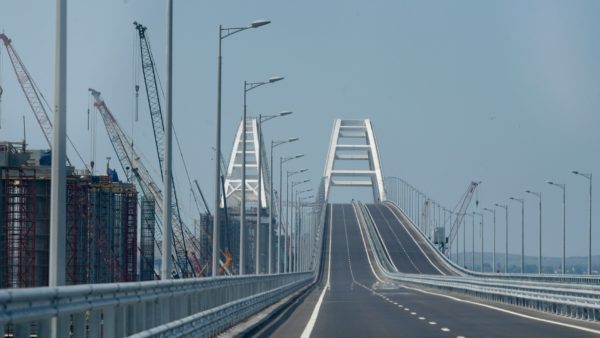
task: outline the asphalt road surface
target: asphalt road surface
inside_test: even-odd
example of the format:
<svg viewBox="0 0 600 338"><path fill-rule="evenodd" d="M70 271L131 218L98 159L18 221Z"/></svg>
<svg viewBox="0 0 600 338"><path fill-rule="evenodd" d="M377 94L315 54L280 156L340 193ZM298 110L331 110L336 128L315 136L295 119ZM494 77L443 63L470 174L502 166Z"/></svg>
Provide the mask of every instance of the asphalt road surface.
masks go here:
<svg viewBox="0 0 600 338"><path fill-rule="evenodd" d="M322 279L318 286L298 300L270 323L254 334L255 336L294 337L306 336L315 337L598 337L594 333L510 314L479 305L428 293L381 280L371 268L360 229L352 205L332 205L330 211L330 222L326 228L324 261ZM384 236L391 246L396 235L405 249L395 250L394 261L397 266L405 267L406 271L441 274L426 258L420 257L418 247L407 239L393 224L394 217L382 210L378 223L387 220L393 230ZM379 223L380 231L383 224Z"/></svg>

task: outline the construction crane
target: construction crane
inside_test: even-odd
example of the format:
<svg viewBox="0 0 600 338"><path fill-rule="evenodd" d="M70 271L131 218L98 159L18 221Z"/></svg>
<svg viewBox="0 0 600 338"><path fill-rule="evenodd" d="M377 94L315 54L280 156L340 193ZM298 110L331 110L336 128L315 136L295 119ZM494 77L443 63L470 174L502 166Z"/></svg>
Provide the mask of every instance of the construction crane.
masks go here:
<svg viewBox="0 0 600 338"><path fill-rule="evenodd" d="M134 21L134 25L139 34L142 69L147 96L150 114L153 128L156 149L159 162L159 168L161 173L163 172L164 156L164 126L160 98L154 59L152 53L149 42L146 35L146 27ZM179 220L179 225L183 226L179 207L177 191L174 184L172 187L173 203L174 207L173 210L176 216ZM186 253L185 259L190 264L181 264L183 277L195 277L194 269ZM182 227L181 232L182 236L179 244L182 247L176 252L187 253L185 234ZM184 257L178 254L178 260L183 261Z"/></svg>
<svg viewBox="0 0 600 338"><path fill-rule="evenodd" d="M50 110L49 106L18 54L12 45L12 40L7 37L4 33L0 33L0 37L6 49L18 81L40 127L49 147L52 148L52 123L47 111ZM89 169L86 163L69 137L67 136L68 141L85 167ZM67 162L70 166L72 164L67 157Z"/></svg>
<svg viewBox="0 0 600 338"><path fill-rule="evenodd" d="M458 234L458 228L460 224L462 224L466 211L468 208L477 187L481 182L471 181L466 191L460 199L454 212L450 214L450 218L452 214L456 215L452 224L448 237L448 245L443 248L448 251ZM478 201L475 202L478 204Z"/></svg>
<svg viewBox="0 0 600 338"><path fill-rule="evenodd" d="M95 101L94 105L99 111L101 115L111 142L123 169L130 167L144 195L153 197L155 201L156 213L156 217L159 221L163 212L162 207L162 201L163 197L162 193L152 178L149 172L141 161L139 156L129 141L127 136L121 128L101 97L101 93L93 89L89 89ZM172 225L173 231L173 242L176 259L176 264L181 277L189 277L189 271L192 266L184 246L185 234L186 227L181 222L174 212L173 215Z"/></svg>

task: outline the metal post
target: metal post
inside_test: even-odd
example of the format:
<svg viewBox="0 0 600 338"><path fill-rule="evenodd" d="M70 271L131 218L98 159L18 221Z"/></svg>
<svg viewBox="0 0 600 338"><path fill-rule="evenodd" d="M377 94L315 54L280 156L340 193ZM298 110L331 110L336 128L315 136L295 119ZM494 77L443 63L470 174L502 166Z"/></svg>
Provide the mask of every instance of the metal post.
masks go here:
<svg viewBox="0 0 600 338"><path fill-rule="evenodd" d="M172 177L171 173L172 165L172 147L171 143L172 139L172 50L173 8L173 0L167 0L167 36L166 97L165 113L164 118L165 139L164 148L165 152L164 159L165 164L163 175L163 216L162 220L163 228L162 256L161 267L161 279L165 280L170 278L171 267L172 221L172 205L171 207Z"/></svg>
<svg viewBox="0 0 600 338"><path fill-rule="evenodd" d="M583 177L589 180L589 213L588 246L588 275L591 275L592 271L592 173L587 174L576 171L572 171L572 173Z"/></svg>
<svg viewBox="0 0 600 338"><path fill-rule="evenodd" d="M262 203L261 199L262 197L262 186L261 188L262 178L261 166L262 164L262 141L261 136L262 118L262 114L259 114L259 117L257 121L257 129L258 147L255 151L255 154L258 154L257 160L258 174L258 198L256 224L256 240L255 238L256 251L255 274L260 274L260 231Z"/></svg>
<svg viewBox="0 0 600 338"><path fill-rule="evenodd" d="M279 201L279 207L278 220L279 222L277 244L277 273L281 273L281 246L282 224L282 220L283 216L282 211L282 172L283 158L280 157L280 161L279 182L279 194L280 192ZM284 245L285 247L285 242ZM284 271L285 273L285 268Z"/></svg>
<svg viewBox="0 0 600 338"><path fill-rule="evenodd" d="M565 268L566 258L566 187L563 183L563 247L562 268L562 273L565 274L566 272Z"/></svg>
<svg viewBox="0 0 600 338"><path fill-rule="evenodd" d="M472 269L474 272L475 268L475 251L474 253L475 243L474 239L475 233L475 213L473 213L472 216Z"/></svg>
<svg viewBox="0 0 600 338"><path fill-rule="evenodd" d="M247 122L246 117L247 106L246 104L247 90L247 81L244 81L243 113L242 122L242 178L241 182L242 188L242 197L240 209L240 228L239 255L239 274L242 275L245 273L245 256L244 252L245 248L245 230L246 196L246 146L247 140L246 133L247 131L246 126Z"/></svg>
<svg viewBox="0 0 600 338"><path fill-rule="evenodd" d="M269 188L270 186L269 215L268 242L268 274L273 274L273 259L272 252L273 242L272 238L273 228L273 190L274 192L273 185L273 165L274 167L273 158L273 141L271 141L270 163L270 174L269 178L270 182Z"/></svg>
<svg viewBox="0 0 600 338"><path fill-rule="evenodd" d="M521 212L522 216L522 224L521 231L522 229L521 240L522 247L521 250L521 273L524 273L524 199L511 197L509 199L520 203L522 208Z"/></svg>
<svg viewBox="0 0 600 338"><path fill-rule="evenodd" d="M284 259L285 257L284 264L284 272L289 272L289 255L288 251L289 247L287 237L288 237L289 223L289 172L287 172L286 181L286 220L285 224L284 247Z"/></svg>
<svg viewBox="0 0 600 338"><path fill-rule="evenodd" d="M464 217L463 220L463 267L467 268L466 267L466 217Z"/></svg>
<svg viewBox="0 0 600 338"><path fill-rule="evenodd" d="M493 217L493 245L492 268L492 272L496 272L496 210L494 209L484 208L484 210L492 213Z"/></svg>
<svg viewBox="0 0 600 338"><path fill-rule="evenodd" d="M521 262L521 273L524 273L524 201L521 202L522 206L522 239Z"/></svg>
<svg viewBox="0 0 600 338"><path fill-rule="evenodd" d="M588 275L591 275L592 271L592 175L590 172L589 179L589 222L588 255Z"/></svg>
<svg viewBox="0 0 600 338"><path fill-rule="evenodd" d="M506 205L504 206L505 212L505 232L506 230L505 237L505 273L507 273L508 269L508 206Z"/></svg>
<svg viewBox="0 0 600 338"><path fill-rule="evenodd" d="M55 99L51 175L51 191L49 257L49 287L55 287L65 284L66 266L65 261L66 251L65 247L66 239L66 116L67 46L67 0L56 0L55 77ZM54 317L51 320L51 337L55 338L63 336L68 333L68 324L64 318Z"/></svg>
<svg viewBox="0 0 600 338"><path fill-rule="evenodd" d="M542 203L541 194L540 192L539 201L539 247L538 268L538 273L541 274L542 270Z"/></svg>
<svg viewBox="0 0 600 338"><path fill-rule="evenodd" d="M483 218L483 214L479 214L481 218L480 227L481 225L481 272L484 272L484 236L483 223L484 219Z"/></svg>
<svg viewBox="0 0 600 338"><path fill-rule="evenodd" d="M215 172L214 183L215 187L213 220L212 247L212 275L213 277L217 276L218 266L220 241L219 239L220 235L219 231L220 219L221 188L220 175L221 177L220 168L221 140L221 104L222 70L222 57L221 53L222 37L222 27L220 24L219 29L218 54L218 69L217 92L216 134L215 162Z"/></svg>
<svg viewBox="0 0 600 338"><path fill-rule="evenodd" d="M592 217L592 175L590 172L589 187L589 202L590 206L589 209L589 229L588 258L588 274L591 275L592 271Z"/></svg>
<svg viewBox="0 0 600 338"><path fill-rule="evenodd" d="M505 229L506 233L505 242L506 247L505 248L505 256L504 273L507 273L508 269L508 205L503 205L496 203L495 206L498 207L505 209Z"/></svg>

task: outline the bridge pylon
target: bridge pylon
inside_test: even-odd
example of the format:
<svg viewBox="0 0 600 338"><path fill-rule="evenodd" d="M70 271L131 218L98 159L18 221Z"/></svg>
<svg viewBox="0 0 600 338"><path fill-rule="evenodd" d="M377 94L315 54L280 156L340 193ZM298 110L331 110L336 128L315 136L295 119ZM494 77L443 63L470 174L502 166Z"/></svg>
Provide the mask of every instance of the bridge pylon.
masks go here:
<svg viewBox="0 0 600 338"><path fill-rule="evenodd" d="M324 175L326 179L325 190L325 197L328 198L331 187L335 186L364 187L372 187L374 202L382 202L386 200L383 178L379 154L371 120L367 119L356 120L336 119L333 125Z"/></svg>
<svg viewBox="0 0 600 338"><path fill-rule="evenodd" d="M261 208L267 208L269 204L270 192L269 181L270 183L268 158L263 144L259 145L257 118L248 118L246 128L246 199L247 203L258 203L258 156L262 156L261 161L262 176L261 179ZM242 121L240 121L237 131L229 161L225 181L225 196L228 208L240 208L242 196L242 172L243 150Z"/></svg>

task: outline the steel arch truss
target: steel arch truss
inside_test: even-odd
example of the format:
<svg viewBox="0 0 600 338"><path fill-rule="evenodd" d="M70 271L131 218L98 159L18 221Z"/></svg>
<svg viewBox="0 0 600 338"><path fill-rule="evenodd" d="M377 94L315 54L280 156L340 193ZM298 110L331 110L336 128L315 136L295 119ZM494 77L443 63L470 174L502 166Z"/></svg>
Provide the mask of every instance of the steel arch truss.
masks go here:
<svg viewBox="0 0 600 338"><path fill-rule="evenodd" d="M370 119L354 120L348 120L336 119L334 123L331 136L324 176L326 177L325 194L327 199L331 186L337 186L372 187L374 202L382 202L386 200L382 171L375 137L372 124Z"/></svg>

